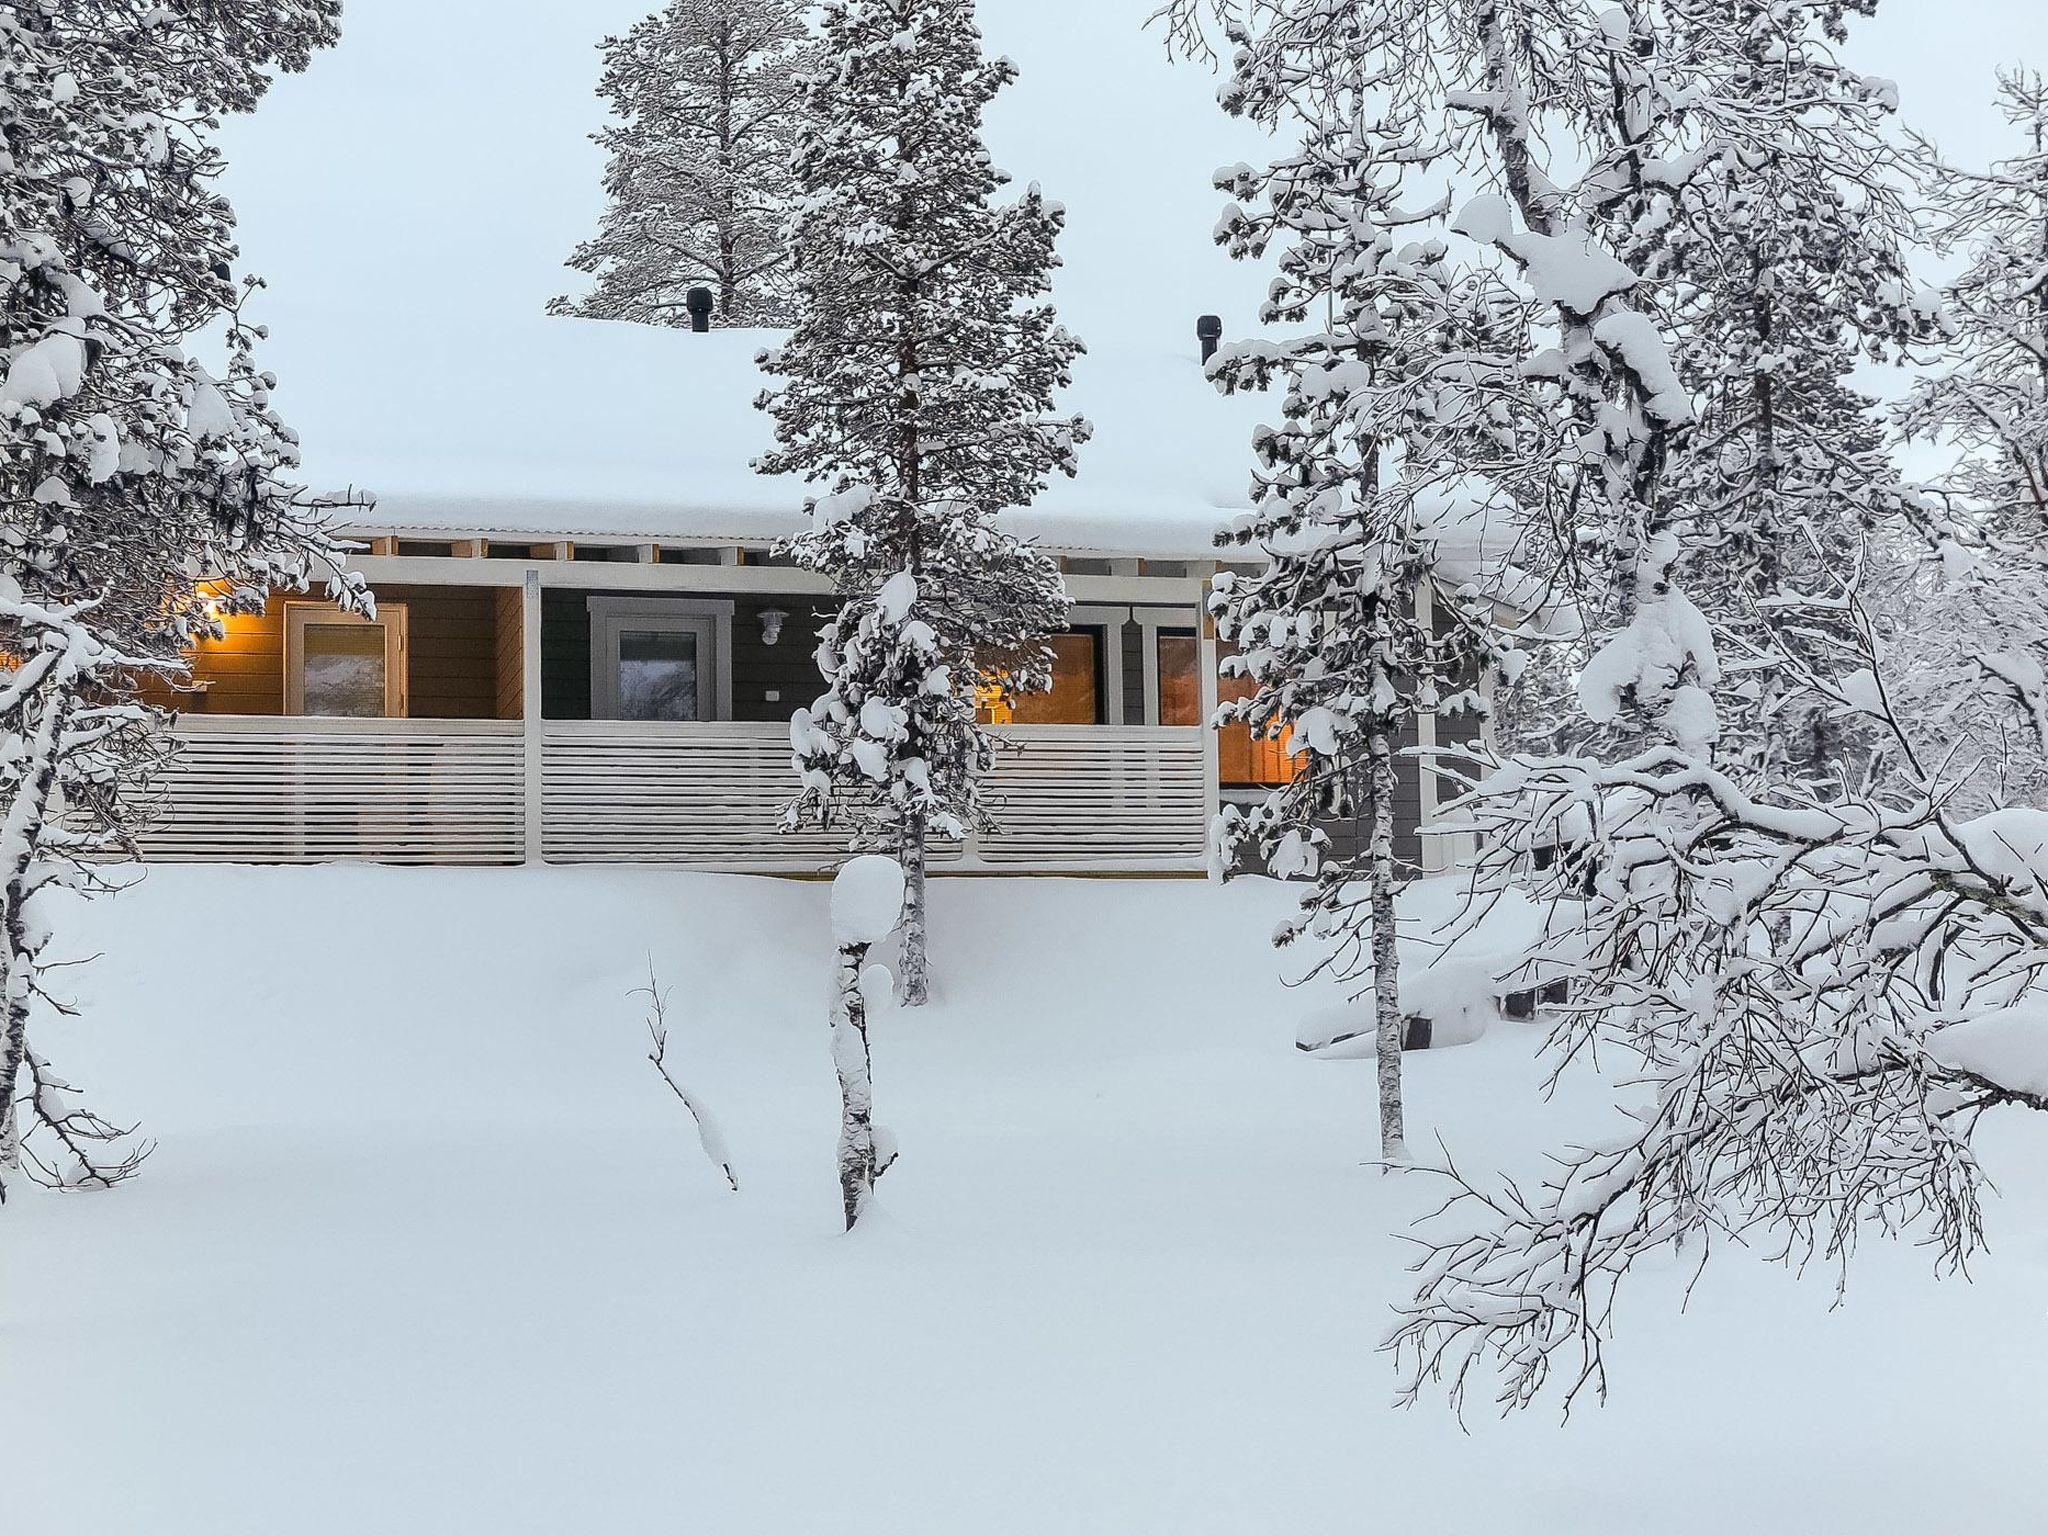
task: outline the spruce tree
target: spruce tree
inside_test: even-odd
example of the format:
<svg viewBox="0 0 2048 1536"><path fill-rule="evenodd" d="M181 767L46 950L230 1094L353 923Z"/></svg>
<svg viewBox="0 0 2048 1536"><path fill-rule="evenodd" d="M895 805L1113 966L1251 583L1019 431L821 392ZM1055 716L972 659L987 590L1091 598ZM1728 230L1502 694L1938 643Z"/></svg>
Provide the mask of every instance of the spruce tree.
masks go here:
<svg viewBox="0 0 2048 1536"><path fill-rule="evenodd" d="M1769 660L1789 647L1816 661L1845 642L1839 595L1857 580L1873 540L1901 526L1908 512L1874 400L1849 382L1860 361L1885 357L1933 325L1938 305L1910 279L1906 258L1914 236L1906 167L1895 145L1893 87L1844 67L1836 53L1841 8L1837 0L1689 0L1675 7L1669 46L1686 56L1699 77L1710 133L1701 135L1700 164L1676 191L1664 262L1673 280L1669 318L1677 364L1700 415L1689 451L1675 455L1665 494L1694 521L1687 584L1705 598L1728 655L1745 663L1740 680L1723 690L1722 759L1740 753L1766 774L1808 776L1835 771L1849 745L1824 701L1788 699Z"/></svg>
<svg viewBox="0 0 2048 1536"><path fill-rule="evenodd" d="M1999 103L2019 142L2015 152L1978 171L1944 163L1931 145L1921 145L1936 239L1964 256L1963 270L1944 287L1945 346L1896 412L1905 436L1953 451L1956 461L1911 507L1915 528L1905 544L1910 576L1897 584L1891 654L1898 674L1894 690L1931 749L1959 740L1981 765L1966 793L1978 805L2014 796L2037 803L2048 790L2048 84L2036 73L2014 70L1999 76Z"/></svg>
<svg viewBox="0 0 2048 1536"><path fill-rule="evenodd" d="M1253 843L1277 875L1313 881L1280 943L1311 933L1325 950L1315 965L1349 983L1369 976L1375 1023L1382 1158L1405 1159L1397 897L1414 873L1395 859L1397 744L1422 715L1481 698L1473 684L1503 645L1490 598L1470 583L1477 571L1439 568L1437 535L1450 508L1509 518L1513 509L1473 473L1481 464L1514 455L1520 386L1517 308L1493 280L1454 268L1444 236L1448 200L1410 206L1425 167L1445 154L1408 122L1374 116L1371 92L1386 55L1372 52L1317 71L1298 22L1307 7L1276 4L1241 42L1223 98L1229 109L1300 140L1302 148L1258 169L1240 164L1217 175L1231 199L1217 236L1238 259L1259 259L1277 247L1278 272L1259 315L1265 325L1309 329L1223 349L1209 370L1225 389L1284 387L1280 425L1257 432L1252 511L1221 539L1264 557L1252 574L1220 573L1210 602L1220 638L1238 647L1228 666L1251 680L1255 691L1221 711L1261 736L1285 736L1296 770L1244 819L1227 812L1219 833L1227 845ZM1339 853L1325 828L1347 810L1360 823L1360 847Z"/></svg>
<svg viewBox="0 0 2048 1536"><path fill-rule="evenodd" d="M798 74L806 43L805 6L792 0L671 0L661 9L601 45L606 63L598 91L609 103L614 120L593 137L607 153L604 182L607 204L597 236L577 247L568 265L594 278L589 294L552 300L550 312L676 326L689 324L685 295L692 286L708 286L721 324L770 327L789 323L793 278L782 229L794 194L793 159L798 129Z"/></svg>
<svg viewBox="0 0 2048 1536"><path fill-rule="evenodd" d="M791 722L796 765L804 784L790 816L844 821L898 853L909 883L900 983L906 1003L926 996L924 873L928 838L956 838L991 821L981 786L997 748L976 712L976 685L992 670L1000 687L1028 693L1051 684L1046 636L1063 625L1068 605L1055 561L999 526L998 513L1030 502L1053 472L1071 474L1086 424L1053 412L1080 344L1061 328L1046 295L1064 213L1032 187L1012 202L995 198L1005 181L980 140L983 107L1016 73L1009 61L984 59L971 0L834 0L823 8L820 56L804 87L799 211L790 229L798 276L797 323L788 343L762 359L783 384L762 397L779 442L758 467L825 485L811 505L813 526L790 546L802 565L831 577L843 603L817 648L826 692Z"/></svg>

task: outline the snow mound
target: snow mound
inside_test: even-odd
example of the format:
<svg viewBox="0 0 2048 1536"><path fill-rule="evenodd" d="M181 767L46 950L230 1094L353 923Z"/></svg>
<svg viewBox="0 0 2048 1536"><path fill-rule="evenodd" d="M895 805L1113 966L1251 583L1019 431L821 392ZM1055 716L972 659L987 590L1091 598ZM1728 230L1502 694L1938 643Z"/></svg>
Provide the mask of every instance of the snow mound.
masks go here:
<svg viewBox="0 0 2048 1536"><path fill-rule="evenodd" d="M901 915L905 894L905 875L897 861L883 854L867 854L850 859L839 871L832 885L831 918L834 937L839 945L874 944L886 937L895 927Z"/></svg>

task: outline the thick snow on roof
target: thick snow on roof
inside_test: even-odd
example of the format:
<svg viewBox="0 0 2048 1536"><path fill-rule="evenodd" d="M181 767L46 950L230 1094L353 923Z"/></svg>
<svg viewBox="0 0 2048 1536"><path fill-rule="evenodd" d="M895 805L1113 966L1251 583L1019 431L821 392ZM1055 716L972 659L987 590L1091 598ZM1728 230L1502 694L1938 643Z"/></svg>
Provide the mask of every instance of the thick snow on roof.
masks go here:
<svg viewBox="0 0 2048 1536"><path fill-rule="evenodd" d="M379 506L365 524L421 533L482 531L566 537L755 539L786 534L801 524L806 485L752 473L751 460L771 445L770 423L751 403L766 382L753 359L772 333L729 330L702 335L635 325L533 316L485 326L451 318L418 333L398 360L371 359L353 378L346 421L302 423L310 481L322 490L353 482L376 492ZM1085 359L1072 400L1096 426L1080 478L1060 481L1012 523L1052 547L1184 558L1215 554L1211 536L1228 508L1243 503L1249 478L1249 431L1263 400L1218 398L1191 353Z"/></svg>
<svg viewBox="0 0 2048 1536"><path fill-rule="evenodd" d="M266 362L280 374L279 403L304 439L306 479L317 488L365 487L378 495L377 528L651 539L768 537L798 526L805 487L754 476L749 461L769 443L767 420L750 405L764 381L752 362L765 333L685 334L543 316L545 300L584 281L560 263L599 216L597 39L631 22L652 0L539 7L510 28L489 0L349 0L342 43L231 130L229 191L241 213L248 263L272 282L256 313L273 327ZM1259 154L1259 137L1216 109L1213 76L1169 61L1144 21L1155 0L981 0L987 46L1016 60L1022 77L992 108L988 132L998 163L1070 210L1055 294L1065 321L1088 345L1069 403L1097 425L1077 481L1057 484L1014 524L1053 547L1173 557L1211 553L1213 528L1248 499L1251 430L1273 401L1219 398L1201 376L1194 330L1198 313L1221 313L1227 336L1245 332L1265 278L1224 258L1209 238L1222 204L1208 180L1215 166Z"/></svg>

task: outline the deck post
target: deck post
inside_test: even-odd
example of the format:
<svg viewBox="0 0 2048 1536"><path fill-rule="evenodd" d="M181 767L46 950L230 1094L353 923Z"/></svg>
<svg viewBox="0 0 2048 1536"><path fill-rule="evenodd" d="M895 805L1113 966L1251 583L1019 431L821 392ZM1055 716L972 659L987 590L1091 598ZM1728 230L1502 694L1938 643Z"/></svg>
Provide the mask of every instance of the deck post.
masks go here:
<svg viewBox="0 0 2048 1536"><path fill-rule="evenodd" d="M543 732L541 675L541 580L538 568L529 568L524 575L522 598L522 736L524 830L523 847L525 863L532 865L543 863Z"/></svg>
<svg viewBox="0 0 2048 1536"><path fill-rule="evenodd" d="M1219 647L1214 619L1205 600L1199 609L1198 672L1199 685L1205 844L1211 848L1208 861L1213 879L1223 875L1213 851L1216 824L1221 812L1219 739L1213 720L1219 705Z"/></svg>

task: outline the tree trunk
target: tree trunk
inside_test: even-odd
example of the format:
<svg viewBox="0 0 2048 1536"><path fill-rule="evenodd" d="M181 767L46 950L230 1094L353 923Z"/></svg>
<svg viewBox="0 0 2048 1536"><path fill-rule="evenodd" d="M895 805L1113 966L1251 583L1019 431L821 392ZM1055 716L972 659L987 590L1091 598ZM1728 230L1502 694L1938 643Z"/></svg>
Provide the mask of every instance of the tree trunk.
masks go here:
<svg viewBox="0 0 2048 1536"><path fill-rule="evenodd" d="M901 925L900 1000L907 1008L925 1005L929 995L929 973L926 931L926 858L927 824L922 815L907 816L900 835L899 860L905 872L906 896Z"/></svg>
<svg viewBox="0 0 2048 1536"><path fill-rule="evenodd" d="M1402 1056L1404 1025L1399 986L1396 900L1398 885L1393 849L1395 778L1393 745L1383 720L1376 723L1370 738L1370 795L1372 819L1370 862L1378 1101L1383 1159L1390 1164L1406 1161L1404 1114L1402 1098Z"/></svg>
<svg viewBox="0 0 2048 1536"><path fill-rule="evenodd" d="M0 899L0 1000L4 1000L4 1033L0 1033L0 1202L5 1199L5 1176L18 1170L20 1157L16 1099L27 1050L26 1031L30 1007L34 951L25 913L31 878L55 787L63 739L77 698L69 682L54 682L40 723L29 745L29 771L17 785L0 827L9 857Z"/></svg>
<svg viewBox="0 0 2048 1536"><path fill-rule="evenodd" d="M865 1004L859 981L870 949L865 943L840 946L836 996L832 1022L832 1051L842 1099L842 1121L837 1152L846 1230L852 1231L872 1201L875 1167L870 1063Z"/></svg>

